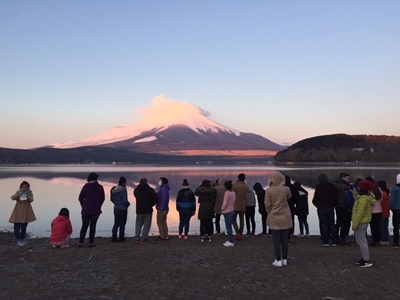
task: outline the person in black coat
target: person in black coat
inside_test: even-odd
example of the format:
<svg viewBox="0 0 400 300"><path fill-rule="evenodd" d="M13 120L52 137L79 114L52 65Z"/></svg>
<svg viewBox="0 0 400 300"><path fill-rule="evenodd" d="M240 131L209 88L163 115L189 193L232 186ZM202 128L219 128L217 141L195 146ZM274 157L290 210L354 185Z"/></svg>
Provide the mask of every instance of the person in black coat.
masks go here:
<svg viewBox="0 0 400 300"><path fill-rule="evenodd" d="M136 198L136 214L135 241L137 243L148 243L148 236L151 226L153 210L153 206L157 204L158 199L155 190L148 185L146 178L141 178L138 186L134 190L134 195Z"/></svg>
<svg viewBox="0 0 400 300"><path fill-rule="evenodd" d="M257 195L257 199L259 207L258 212L260 213L262 220L262 232L258 234L260 235L267 236L267 225L266 223L268 214L265 207L265 191L262 186L259 182L257 182L253 185L253 189ZM270 234L270 228L268 233Z"/></svg>
<svg viewBox="0 0 400 300"><path fill-rule="evenodd" d="M288 202L292 216L293 228L291 228L289 237L288 238L290 241L290 238L294 235L295 225L294 219L296 206L298 204L299 198L299 193L297 189L298 188L295 188L291 182L291 178L287 175L285 177L285 186L289 187L291 192L292 197L289 200L288 198Z"/></svg>
<svg viewBox="0 0 400 300"><path fill-rule="evenodd" d="M306 236L309 236L309 226L307 221L307 217L309 213L308 198L308 192L302 187L300 182L297 181L293 183L293 186L297 189L299 194L299 198L298 202L296 206L295 212L296 216L297 214L300 231L299 237L304 237L304 229L305 227Z"/></svg>
<svg viewBox="0 0 400 300"><path fill-rule="evenodd" d="M194 193L198 198L199 205L198 218L200 221L200 227L201 243L205 240L211 241L211 236L213 233L213 221L212 221L215 216L214 207L216 199L216 192L215 188L211 186L210 180L203 180L200 186L196 189Z"/></svg>

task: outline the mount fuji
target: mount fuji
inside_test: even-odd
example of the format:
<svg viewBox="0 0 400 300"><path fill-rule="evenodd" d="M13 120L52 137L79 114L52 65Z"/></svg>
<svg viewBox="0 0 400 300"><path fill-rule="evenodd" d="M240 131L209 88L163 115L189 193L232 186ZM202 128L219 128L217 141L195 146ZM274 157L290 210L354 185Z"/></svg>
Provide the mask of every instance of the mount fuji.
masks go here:
<svg viewBox="0 0 400 300"><path fill-rule="evenodd" d="M49 145L53 148L66 149L91 146L113 148L141 152L165 154L194 155L221 155L270 156L285 148L257 134L241 132L218 123L208 118L209 112L187 102L170 100L160 95L152 100L152 105L139 111L144 118L140 121L131 125L118 126L101 134L76 142L74 141Z"/></svg>

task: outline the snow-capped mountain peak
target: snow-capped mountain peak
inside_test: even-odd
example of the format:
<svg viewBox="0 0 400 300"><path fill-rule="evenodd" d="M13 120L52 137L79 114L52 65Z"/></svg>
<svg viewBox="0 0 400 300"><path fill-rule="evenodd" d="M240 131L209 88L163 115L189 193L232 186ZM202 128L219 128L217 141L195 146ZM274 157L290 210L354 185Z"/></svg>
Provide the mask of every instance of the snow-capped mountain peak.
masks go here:
<svg viewBox="0 0 400 300"><path fill-rule="evenodd" d="M213 133L223 132L239 136L241 132L222 125L208 118L209 113L199 107L187 102L181 101L176 101L166 98L162 95L157 96L159 97L154 98L150 106L139 110L139 114L144 118L138 122L122 126L118 126L101 134L85 139L79 142L72 142L53 144L52 146L56 148L73 148L85 146L95 146L108 144L126 140L141 136L143 133L152 132L155 134L173 126L187 127L197 133L208 132L215 132ZM136 143L141 142L146 142L157 139L155 136L137 139Z"/></svg>

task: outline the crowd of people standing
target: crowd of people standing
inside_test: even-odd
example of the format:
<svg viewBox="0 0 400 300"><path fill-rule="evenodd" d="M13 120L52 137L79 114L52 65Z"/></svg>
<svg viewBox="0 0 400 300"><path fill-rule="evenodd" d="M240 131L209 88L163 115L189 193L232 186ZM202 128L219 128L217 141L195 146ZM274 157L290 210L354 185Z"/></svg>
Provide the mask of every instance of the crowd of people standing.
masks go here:
<svg viewBox="0 0 400 300"><path fill-rule="evenodd" d="M273 266L286 266L290 239L294 236L295 216L297 216L300 232L299 237L308 236L310 232L307 217L309 213L308 200L308 193L298 181L293 182L289 176L285 176L277 171L269 177L266 189L257 181L252 187L247 183L245 174L240 173L234 181L222 177L216 180L205 179L192 191L188 180L184 179L175 201L179 216L178 239L189 239L190 219L197 214L200 224L200 242L211 242L212 236L221 234L221 215L224 219L228 240L222 244L227 247L233 247L235 241L242 240L246 224L246 235L256 235L255 214L257 203L262 222L262 230L259 235L272 235L275 258ZM352 185L349 173L341 173L336 180L330 182L326 174L319 174L312 203L317 209L322 246L349 245L348 237L352 228L357 243L360 248L362 257L356 264L361 267L371 266L368 247L375 247L389 244L389 217L392 210L393 234L392 247L399 248L400 205L400 173L396 178L396 185L389 189L384 180L375 181L372 177L357 178ZM170 188L167 177L160 177L157 191L150 186L146 178L141 178L133 193L136 200L136 222L134 241L139 244L148 243L154 207L155 208L159 235L158 240L164 242L169 241L169 234L167 220L170 198ZM82 223L80 231L78 247L82 247L89 228L89 247L97 246L94 242L96 227L106 195L103 187L98 181L98 174L90 173L78 197L81 207ZM15 239L19 247L27 243L25 237L28 223L36 220L32 207L33 195L28 182L23 181L18 191L11 197L16 203L9 221L14 224ZM126 177L120 177L117 185L110 189L110 199L114 205L114 223L112 229L112 242L126 242L125 231L129 206ZM69 247L69 240L72 230L68 208L63 208L51 224L52 230L50 241L53 247ZM367 243L367 230L369 224L373 242Z"/></svg>

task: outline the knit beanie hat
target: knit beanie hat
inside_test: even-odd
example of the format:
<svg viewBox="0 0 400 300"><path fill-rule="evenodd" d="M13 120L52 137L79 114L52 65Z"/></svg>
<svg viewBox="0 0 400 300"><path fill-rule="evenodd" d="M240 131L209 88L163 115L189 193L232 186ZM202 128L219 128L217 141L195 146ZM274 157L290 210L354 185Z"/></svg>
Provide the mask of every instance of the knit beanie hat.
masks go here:
<svg viewBox="0 0 400 300"><path fill-rule="evenodd" d="M182 184L182 188L188 188L190 186L187 180L188 179L184 179Z"/></svg>
<svg viewBox="0 0 400 300"><path fill-rule="evenodd" d="M367 180L361 180L358 184L359 189L363 191L370 191L374 190L375 186L373 183Z"/></svg>
<svg viewBox="0 0 400 300"><path fill-rule="evenodd" d="M400 172L396 177L396 184L400 184Z"/></svg>

